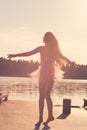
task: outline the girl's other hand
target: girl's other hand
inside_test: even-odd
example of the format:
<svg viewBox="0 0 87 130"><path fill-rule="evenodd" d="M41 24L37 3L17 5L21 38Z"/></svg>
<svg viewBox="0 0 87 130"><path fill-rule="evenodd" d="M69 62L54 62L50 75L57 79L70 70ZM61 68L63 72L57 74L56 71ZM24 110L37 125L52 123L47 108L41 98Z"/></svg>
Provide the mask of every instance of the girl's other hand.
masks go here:
<svg viewBox="0 0 87 130"><path fill-rule="evenodd" d="M9 54L8 53L7 58L11 58L16 56L13 54Z"/></svg>

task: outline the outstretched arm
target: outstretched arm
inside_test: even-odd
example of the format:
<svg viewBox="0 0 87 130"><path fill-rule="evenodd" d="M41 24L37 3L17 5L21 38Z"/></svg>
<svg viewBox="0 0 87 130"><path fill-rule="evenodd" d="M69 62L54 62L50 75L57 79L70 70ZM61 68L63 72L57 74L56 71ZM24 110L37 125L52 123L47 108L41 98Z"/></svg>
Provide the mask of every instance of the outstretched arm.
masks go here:
<svg viewBox="0 0 87 130"><path fill-rule="evenodd" d="M64 56L65 61L69 64L73 63L68 59L68 58Z"/></svg>
<svg viewBox="0 0 87 130"><path fill-rule="evenodd" d="M71 65L74 65L76 63L74 62L73 62L66 57L60 52L59 54L59 58L60 58L66 62Z"/></svg>
<svg viewBox="0 0 87 130"><path fill-rule="evenodd" d="M71 65L75 65L75 62L69 60L67 57L63 56L63 58L67 63Z"/></svg>
<svg viewBox="0 0 87 130"><path fill-rule="evenodd" d="M27 52L15 54L8 54L8 58L17 57L23 57L30 56L39 52L40 52L40 47L35 48L34 50Z"/></svg>

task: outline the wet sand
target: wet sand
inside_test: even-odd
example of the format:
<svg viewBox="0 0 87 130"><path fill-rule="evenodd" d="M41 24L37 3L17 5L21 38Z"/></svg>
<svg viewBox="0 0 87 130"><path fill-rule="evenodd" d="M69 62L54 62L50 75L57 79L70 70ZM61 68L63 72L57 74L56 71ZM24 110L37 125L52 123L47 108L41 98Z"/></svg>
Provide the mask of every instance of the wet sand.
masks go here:
<svg viewBox="0 0 87 130"><path fill-rule="evenodd" d="M1 104L0 105L0 129L3 130L49 130L47 129L56 130L87 130L87 110L83 109L82 107L80 108L76 107L72 107L71 109L71 113L68 115L66 115L62 114L62 107L63 106L54 104L53 110L54 114L54 118L55 118L53 121L49 122L48 126L44 126L43 124L38 128L35 127L35 124L38 120L38 101L14 101L10 100L6 102L4 102ZM47 108L45 105L44 116L44 121L46 121L47 115Z"/></svg>

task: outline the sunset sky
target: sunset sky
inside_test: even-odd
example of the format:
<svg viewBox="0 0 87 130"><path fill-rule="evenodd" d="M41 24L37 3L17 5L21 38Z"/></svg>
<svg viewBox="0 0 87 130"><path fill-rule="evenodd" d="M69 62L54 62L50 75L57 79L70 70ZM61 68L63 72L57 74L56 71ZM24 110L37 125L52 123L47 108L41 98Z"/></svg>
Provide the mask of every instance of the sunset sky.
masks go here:
<svg viewBox="0 0 87 130"><path fill-rule="evenodd" d="M48 31L50 31L54 33L59 42L59 43L62 53L72 61L74 61L78 64L87 64L87 0L0 0L0 57L2 56L7 57L7 54L11 54L29 51L40 45L43 45L42 38L43 40L43 35ZM33 59L31 58L38 59L39 55L38 55L31 57L26 58L30 60Z"/></svg>

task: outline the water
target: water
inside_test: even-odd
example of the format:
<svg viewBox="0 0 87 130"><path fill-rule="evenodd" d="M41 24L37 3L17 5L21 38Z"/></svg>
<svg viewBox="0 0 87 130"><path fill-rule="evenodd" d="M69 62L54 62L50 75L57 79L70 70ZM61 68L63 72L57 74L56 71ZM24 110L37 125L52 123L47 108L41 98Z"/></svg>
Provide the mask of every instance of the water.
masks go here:
<svg viewBox="0 0 87 130"><path fill-rule="evenodd" d="M38 85L37 80L36 80L32 78L27 78L11 77L0 77L0 92L5 93L9 93L9 99L14 100L38 100L39 95L38 92ZM55 82L54 86L52 90L52 93L51 94L54 102L57 103L61 103L64 97L65 98L71 98L72 100L72 104L75 105L77 104L82 105L83 103L83 99L86 98L87 98L87 80L68 80L62 79L60 80Z"/></svg>

